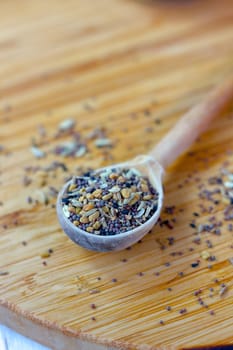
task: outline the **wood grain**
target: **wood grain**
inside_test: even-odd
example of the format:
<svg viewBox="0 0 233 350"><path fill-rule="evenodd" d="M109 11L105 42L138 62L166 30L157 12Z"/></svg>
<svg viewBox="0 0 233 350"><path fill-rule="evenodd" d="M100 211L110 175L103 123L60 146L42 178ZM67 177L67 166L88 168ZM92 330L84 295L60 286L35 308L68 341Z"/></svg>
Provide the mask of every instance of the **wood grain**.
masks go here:
<svg viewBox="0 0 233 350"><path fill-rule="evenodd" d="M175 206L174 215L162 212L162 220L171 220L174 229L157 225L145 239L128 250L116 253L93 253L74 245L65 235L59 226L54 208L55 198L49 198L50 203L45 206L42 193L48 193L50 185L59 190L67 176L78 172L77 167L94 168L116 161L121 161L149 151L189 108L206 96L208 91L233 71L233 10L231 1L157 1L109 0L89 1L85 0L49 1L43 2L23 0L19 2L12 0L0 4L0 145L4 147L0 152L0 272L0 322L54 349L122 348L127 349L177 349L233 343L233 267L228 260L233 254L233 237L226 221L221 228L221 235L202 232L200 244L193 243L197 231L189 225L195 219L197 224L206 223L212 215L221 221L227 204L220 198L219 204L214 205L211 213L201 213L199 205L203 205L209 209L210 203L199 197L200 185L212 189L207 183L210 176L219 176L221 167L227 167L232 171L233 127L232 108L215 121L208 132L200 138L187 155L180 158L167 172L165 182L165 207ZM53 154L53 147L71 138L69 134L56 139L59 122L71 117L76 120L76 128L82 138L97 127L105 127L107 135L115 144L112 150L96 149L92 140L88 141L89 152L80 159L62 158ZM44 185L38 171L26 172L25 167L48 167L54 160L66 162L68 173L59 169L49 171ZM29 152L33 138L48 155L39 161ZM203 260L200 255L205 249L217 258L212 262ZM208 307L201 306L193 292L202 288L201 298ZM219 291L223 282L228 286L227 292L220 298ZM43 258L43 254L50 248L54 251L49 258ZM26 174L33 181L27 186L23 186ZM38 130L41 125L47 130L43 137ZM208 248L205 240L211 240L214 248ZM168 245L171 235L175 240L174 245ZM200 259L198 268L190 265ZM33 198L32 205L27 200L29 195ZM180 315L180 309L187 309L186 313ZM194 212L200 213L200 217L193 217Z"/></svg>

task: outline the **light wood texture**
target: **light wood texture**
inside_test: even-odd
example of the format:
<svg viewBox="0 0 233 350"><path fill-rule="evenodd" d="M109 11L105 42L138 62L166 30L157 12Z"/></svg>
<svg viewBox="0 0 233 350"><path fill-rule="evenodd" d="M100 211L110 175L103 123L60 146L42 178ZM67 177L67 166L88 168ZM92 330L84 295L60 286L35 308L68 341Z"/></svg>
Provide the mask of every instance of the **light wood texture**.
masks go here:
<svg viewBox="0 0 233 350"><path fill-rule="evenodd" d="M40 147L47 152L70 137L54 138L59 123L70 116L77 120L76 129L83 135L97 127L106 127L107 135L116 143L111 152L113 159L104 151L95 148L92 141L88 142L90 153L79 159L64 159L71 175L78 166L96 167L124 160L149 151L189 108L206 96L207 92L233 71L233 16L232 1L155 1L148 4L144 1L122 0L10 1L0 3L0 142L5 148L0 154L0 232L0 271L10 273L0 276L0 321L28 336L56 350L81 348L176 349L222 344L233 344L233 267L227 259L233 256L232 233L224 222L220 236L208 233L202 233L200 246L193 243L195 230L189 226L201 204L208 208L210 204L198 197L200 183L206 185L208 177L217 175L224 164L232 171L233 125L232 108L213 123L210 129L192 148L190 153L182 157L167 172L165 182L165 207L175 205L174 215L162 213L162 220L176 218L173 230L158 226L132 249L114 253L96 253L87 251L73 244L60 229L53 204L28 204L27 197L42 199L41 191L48 191L47 186L61 187L67 175L60 169L49 172L46 185L42 188L38 173L27 175L33 180L29 186L21 186L26 166L46 166L61 158L50 153L43 159L35 159L30 151L31 139L41 140L38 131L38 125L44 125L48 134ZM197 224L207 222L213 214L220 220L227 205L221 200L211 214L205 213L196 218ZM200 252L207 250L218 259L210 263L200 258ZM198 288L203 288L202 297L209 308L201 306L193 294ZM215 277L228 286L227 294L219 296L219 285L214 282ZM54 251L48 259L40 257L49 247ZM175 239L174 245L168 246L168 239L172 235ZM195 268L189 266L198 259L201 263ZM207 239L212 240L213 248L207 248ZM178 312L185 307L188 313L182 315ZM213 297L209 297L209 288L214 288ZM171 305L171 312L165 309ZM216 315L209 315L211 309ZM93 302L97 309L90 307Z"/></svg>
<svg viewBox="0 0 233 350"><path fill-rule="evenodd" d="M154 148L149 154L156 159L164 169L171 164L181 155L191 147L191 146L204 131L208 128L215 118L219 117L221 112L222 112L232 103L233 97L233 77L230 77L222 82L209 93L207 95L201 102L197 104L181 117L176 124Z"/></svg>

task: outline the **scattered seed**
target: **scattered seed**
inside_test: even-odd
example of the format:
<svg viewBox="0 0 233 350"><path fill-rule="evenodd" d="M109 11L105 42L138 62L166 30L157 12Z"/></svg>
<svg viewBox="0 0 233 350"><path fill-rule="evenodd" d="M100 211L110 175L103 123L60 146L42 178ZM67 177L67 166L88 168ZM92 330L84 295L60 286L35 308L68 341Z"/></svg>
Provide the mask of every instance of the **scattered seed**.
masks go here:
<svg viewBox="0 0 233 350"><path fill-rule="evenodd" d="M199 266L199 262L198 261L191 264L192 269L193 268L195 268Z"/></svg>
<svg viewBox="0 0 233 350"><path fill-rule="evenodd" d="M203 258L204 260L208 260L211 256L211 254L207 251L202 251L200 255L202 259Z"/></svg>
<svg viewBox="0 0 233 350"><path fill-rule="evenodd" d="M7 271L0 271L0 276L4 276L9 275L9 272Z"/></svg>
<svg viewBox="0 0 233 350"><path fill-rule="evenodd" d="M46 154L45 153L45 152L40 149L36 146L32 146L31 149L32 154L37 158L40 159L40 158L44 158Z"/></svg>
<svg viewBox="0 0 233 350"><path fill-rule="evenodd" d="M182 308L179 312L180 314L184 314L187 313L187 309L186 308Z"/></svg>
<svg viewBox="0 0 233 350"><path fill-rule="evenodd" d="M190 227L195 228L196 228L196 225L194 223L190 223Z"/></svg>
<svg viewBox="0 0 233 350"><path fill-rule="evenodd" d="M95 141L95 146L99 148L106 147L111 147L113 144L111 140L106 138L100 138Z"/></svg>
<svg viewBox="0 0 233 350"><path fill-rule="evenodd" d="M58 129L63 132L66 131L68 131L74 128L75 124L75 121L72 119L67 119L63 121L59 124L59 125Z"/></svg>
<svg viewBox="0 0 233 350"><path fill-rule="evenodd" d="M228 182L224 182L224 186L228 189L233 189L233 182L226 181Z"/></svg>
<svg viewBox="0 0 233 350"><path fill-rule="evenodd" d="M201 294L202 293L202 289L200 289L195 291L194 292L194 296L197 296Z"/></svg>
<svg viewBox="0 0 233 350"><path fill-rule="evenodd" d="M140 276L144 276L144 273L142 272L140 272L136 275Z"/></svg>
<svg viewBox="0 0 233 350"><path fill-rule="evenodd" d="M220 288L219 295L222 296L227 292L228 288L226 285L222 285Z"/></svg>
<svg viewBox="0 0 233 350"><path fill-rule="evenodd" d="M50 256L51 254L47 251L44 252L39 256L44 259L45 258L51 257Z"/></svg>

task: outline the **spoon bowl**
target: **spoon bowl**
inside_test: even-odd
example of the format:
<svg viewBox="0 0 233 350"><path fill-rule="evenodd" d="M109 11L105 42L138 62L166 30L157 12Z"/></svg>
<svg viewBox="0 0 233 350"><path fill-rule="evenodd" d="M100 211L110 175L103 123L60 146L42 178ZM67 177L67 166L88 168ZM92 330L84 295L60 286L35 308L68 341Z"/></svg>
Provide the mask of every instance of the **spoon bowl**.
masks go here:
<svg viewBox="0 0 233 350"><path fill-rule="evenodd" d="M134 244L141 239L151 230L158 220L162 208L163 198L163 191L162 180L163 168L153 158L147 155L142 155L130 161L98 169L94 174L106 170L113 168L120 168L135 169L139 171L143 176L147 176L151 183L158 193L158 204L157 209L153 216L143 224L131 230L114 235L104 236L89 233L75 226L63 213L62 198L71 184L72 180L68 181L64 186L59 193L57 201L57 209L58 219L65 233L77 244L87 249L101 252L122 250Z"/></svg>

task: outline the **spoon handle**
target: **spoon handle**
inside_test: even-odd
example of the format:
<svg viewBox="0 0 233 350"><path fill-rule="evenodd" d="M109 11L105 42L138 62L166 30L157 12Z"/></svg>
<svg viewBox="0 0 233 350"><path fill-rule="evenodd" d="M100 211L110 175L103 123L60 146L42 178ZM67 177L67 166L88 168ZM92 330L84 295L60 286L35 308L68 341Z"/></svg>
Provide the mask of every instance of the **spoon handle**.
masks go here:
<svg viewBox="0 0 233 350"><path fill-rule="evenodd" d="M221 85L216 88L199 104L195 106L185 114L155 147L151 152L150 155L154 158L165 168L169 165L193 143L201 133L205 131L212 120L220 114L233 99L233 77L224 81Z"/></svg>

